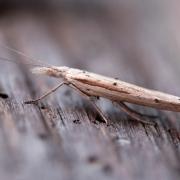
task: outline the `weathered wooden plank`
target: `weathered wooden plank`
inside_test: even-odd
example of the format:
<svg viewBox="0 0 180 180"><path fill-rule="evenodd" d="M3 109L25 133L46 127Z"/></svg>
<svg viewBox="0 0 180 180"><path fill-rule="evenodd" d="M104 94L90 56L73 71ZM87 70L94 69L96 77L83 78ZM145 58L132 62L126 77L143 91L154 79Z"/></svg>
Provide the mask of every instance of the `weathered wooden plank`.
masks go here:
<svg viewBox="0 0 180 180"><path fill-rule="evenodd" d="M179 113L167 113L140 107L135 107L143 112L157 114L159 115L158 123L158 127L143 125L137 122L131 120L117 109L109 104L105 101L101 101L101 105L104 109L112 121L108 126L98 121L99 118L90 105L75 92L65 87L44 100L38 106L34 105L22 105L24 100L38 96L58 82L48 78L34 76L28 73L27 67L21 65L7 64L3 63L0 67L0 111L0 155L0 175L2 179L34 179L107 179L179 179L179 146L180 142L179 133ZM150 61L145 60L150 54L141 55L140 47L133 51L135 44L125 53L127 57L129 52L134 52L131 56L120 61L121 55L118 51L118 47L114 49L122 39L120 38L115 40L120 25L114 19L114 30L111 29L108 23L113 23L108 21L102 22L102 17L97 20L89 17L76 17L71 14L63 12L57 21L57 15L51 18L46 18L36 15L20 14L14 17L10 16L1 21L1 35L4 39L3 43L7 44L48 63L73 66L112 76L117 77L148 87L160 89L162 87L168 92L173 91L178 94L179 79L177 78L179 74L178 68L169 78L171 85L161 80L165 74L163 67L169 72L177 65L174 61L168 62L157 58ZM22 61L26 58L8 52L1 48L1 55ZM107 37L108 34L113 35L112 39ZM96 53L96 49L101 49L100 53ZM3 94L7 94L9 98L5 98ZM156 79L156 74L162 78ZM158 72L154 67L155 62ZM97 48L93 49L95 43ZM12 24L7 23L11 20Z"/></svg>

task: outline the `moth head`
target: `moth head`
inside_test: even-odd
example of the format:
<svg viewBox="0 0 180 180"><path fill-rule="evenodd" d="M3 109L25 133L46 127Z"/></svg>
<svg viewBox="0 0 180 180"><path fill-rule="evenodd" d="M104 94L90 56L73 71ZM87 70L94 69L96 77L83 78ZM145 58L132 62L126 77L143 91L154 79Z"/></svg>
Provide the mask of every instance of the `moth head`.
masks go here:
<svg viewBox="0 0 180 180"><path fill-rule="evenodd" d="M65 78L67 71L69 68L64 66L56 67L57 66L53 66L49 67L36 67L31 69L31 72L34 74L40 74L54 77L59 78Z"/></svg>

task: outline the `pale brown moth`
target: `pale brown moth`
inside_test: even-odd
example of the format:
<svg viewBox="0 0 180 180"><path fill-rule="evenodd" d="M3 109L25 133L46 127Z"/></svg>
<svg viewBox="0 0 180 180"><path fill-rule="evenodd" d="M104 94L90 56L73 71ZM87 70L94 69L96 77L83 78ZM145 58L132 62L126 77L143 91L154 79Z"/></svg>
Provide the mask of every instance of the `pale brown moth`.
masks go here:
<svg viewBox="0 0 180 180"><path fill-rule="evenodd" d="M107 123L107 119L99 108L93 101L98 97L102 97L110 100L124 111L134 119L144 123L155 124L154 122L147 121L143 119L141 114L129 108L124 102L126 102L150 107L165 110L180 112L180 97L179 97L161 92L152 90L137 86L136 85L121 81L117 79L111 78L97 74L82 70L61 66L61 67L48 65L43 67L38 67L32 68L32 73L45 75L50 76L57 78L61 78L62 82L58 86L54 88L44 95L37 99L25 102L26 104L35 103L39 101L58 89L63 85L67 85L71 87L76 90L85 97L88 98L106 123ZM8 47L5 47L21 55L25 56L24 54L18 51Z"/></svg>

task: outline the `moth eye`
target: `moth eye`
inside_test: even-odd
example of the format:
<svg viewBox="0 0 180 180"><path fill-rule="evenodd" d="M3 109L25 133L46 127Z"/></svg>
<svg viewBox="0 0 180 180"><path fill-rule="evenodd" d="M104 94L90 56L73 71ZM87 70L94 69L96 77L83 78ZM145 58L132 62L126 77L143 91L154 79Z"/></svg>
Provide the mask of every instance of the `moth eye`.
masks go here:
<svg viewBox="0 0 180 180"><path fill-rule="evenodd" d="M116 86L117 84L117 82L114 82L113 85Z"/></svg>

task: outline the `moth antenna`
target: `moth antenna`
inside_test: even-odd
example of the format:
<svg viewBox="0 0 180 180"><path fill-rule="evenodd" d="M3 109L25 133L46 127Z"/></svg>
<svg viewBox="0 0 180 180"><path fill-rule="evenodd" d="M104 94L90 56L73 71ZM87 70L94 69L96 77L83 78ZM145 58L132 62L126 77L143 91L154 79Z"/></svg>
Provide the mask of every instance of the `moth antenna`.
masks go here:
<svg viewBox="0 0 180 180"><path fill-rule="evenodd" d="M28 63L24 62L20 62L9 59L4 57L0 57L0 61L5 61L17 64L23 64L33 66L37 66L35 67L40 66L42 65L39 64L32 63L30 62Z"/></svg>
<svg viewBox="0 0 180 180"><path fill-rule="evenodd" d="M29 60L25 60L32 63L31 64L32 66L34 62L35 67L36 66L50 66L52 65L43 62L39 60L37 60L29 56L28 56L24 53L16 49L10 47L6 45L0 44L0 46L9 50L12 52L13 52L24 57L28 59ZM29 65L30 65L30 63L23 63ZM38 65L37 64L35 65L35 63L38 63ZM3 58L4 60L7 58ZM10 61L12 60L7 60ZM21 63L16 63L19 64Z"/></svg>

